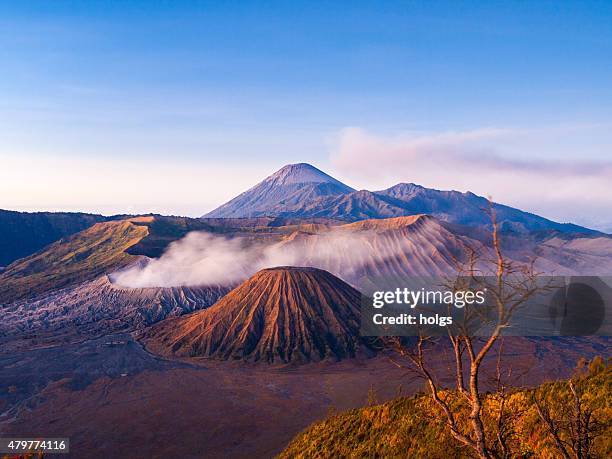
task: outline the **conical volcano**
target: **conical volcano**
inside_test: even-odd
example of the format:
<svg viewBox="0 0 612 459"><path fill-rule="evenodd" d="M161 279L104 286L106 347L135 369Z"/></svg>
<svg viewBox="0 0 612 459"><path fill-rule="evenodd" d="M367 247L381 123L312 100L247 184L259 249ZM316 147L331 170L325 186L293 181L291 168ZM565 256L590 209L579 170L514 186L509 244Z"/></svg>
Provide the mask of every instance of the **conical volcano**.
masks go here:
<svg viewBox="0 0 612 459"><path fill-rule="evenodd" d="M321 197L337 196L352 192L353 189L311 165L304 163L298 163L285 166L250 189L209 213L205 217L213 218L276 216L300 216L299 209L317 201Z"/></svg>
<svg viewBox="0 0 612 459"><path fill-rule="evenodd" d="M149 350L165 355L210 357L224 360L237 359L274 363L287 362L304 362L344 358L354 356L359 345L360 309L360 293L343 281L324 270L298 267L281 267L262 270L226 295L210 309L179 318L165 321L152 328L142 337Z"/></svg>

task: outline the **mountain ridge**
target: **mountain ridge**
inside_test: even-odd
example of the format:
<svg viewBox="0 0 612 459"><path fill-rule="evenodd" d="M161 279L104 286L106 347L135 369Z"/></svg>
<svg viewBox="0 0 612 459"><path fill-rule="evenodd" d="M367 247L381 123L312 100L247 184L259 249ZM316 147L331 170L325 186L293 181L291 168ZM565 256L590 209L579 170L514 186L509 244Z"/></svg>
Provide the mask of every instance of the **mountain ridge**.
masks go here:
<svg viewBox="0 0 612 459"><path fill-rule="evenodd" d="M89 339L128 329L140 329L168 317L176 316L211 306L231 289L220 285L194 287L146 288L124 288L114 283L108 274L74 285L46 292L34 298L24 299L3 306L0 321L0 335L3 339L19 337L25 333L37 337L38 345L44 344L46 338L53 342L61 336L63 340ZM18 345L24 340L16 339ZM4 341L3 346L9 345Z"/></svg>
<svg viewBox="0 0 612 459"><path fill-rule="evenodd" d="M116 217L106 217L101 215L78 212L23 212L0 209L0 267L5 267L17 259L27 256L41 249L47 245L63 237L69 236L85 229L97 223L114 219Z"/></svg>
<svg viewBox="0 0 612 459"><path fill-rule="evenodd" d="M355 190L316 168L305 163L299 163L285 166L253 187L205 215L204 218L280 217L287 218L330 218L349 222L375 218L388 218L419 214L430 214L442 221L469 226L491 226L490 218L486 211L490 201L471 192L446 191L427 188L413 183L402 182L380 191ZM554 230L571 233L604 234L594 230L570 223L561 223L499 203L493 203L501 229L517 233L545 230Z"/></svg>
<svg viewBox="0 0 612 459"><path fill-rule="evenodd" d="M94 279L107 272L116 270L136 261L137 257L127 253L128 249L150 234L144 223L152 221L154 217L137 217L128 219L100 222L80 232L59 240L47 246L40 251L11 263L0 275L0 304L5 304L51 290L66 287Z"/></svg>

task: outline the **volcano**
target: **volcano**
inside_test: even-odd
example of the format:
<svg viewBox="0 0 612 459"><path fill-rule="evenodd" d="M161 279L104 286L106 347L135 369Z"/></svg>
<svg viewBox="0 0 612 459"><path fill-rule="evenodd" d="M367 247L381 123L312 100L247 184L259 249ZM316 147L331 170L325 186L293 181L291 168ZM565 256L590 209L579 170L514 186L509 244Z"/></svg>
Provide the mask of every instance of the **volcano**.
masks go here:
<svg viewBox="0 0 612 459"><path fill-rule="evenodd" d="M204 216L212 218L276 216L300 214L300 210L307 204L317 202L321 197L340 196L355 191L355 190L309 164L299 163L285 166L253 187Z"/></svg>
<svg viewBox="0 0 612 459"><path fill-rule="evenodd" d="M381 191L355 190L309 164L300 163L287 165L255 186L204 216L210 218L278 217L292 219L328 219L352 222L368 219L380 219L421 214L431 215L442 221L472 227L491 227L490 217L485 210L489 208L489 200L470 192L444 191L427 188L411 183L401 183ZM518 233L549 231L602 235L599 232L573 224L555 222L540 216L494 202L498 222L503 231Z"/></svg>
<svg viewBox="0 0 612 459"><path fill-rule="evenodd" d="M360 343L359 331L360 323L360 293L342 280L323 270L306 267L279 267L261 270L224 297L211 308L180 318L174 318L161 322L144 333L143 340L150 350L163 355L212 357L223 360L243 360L273 363L306 362L333 359L337 360L355 356Z"/></svg>

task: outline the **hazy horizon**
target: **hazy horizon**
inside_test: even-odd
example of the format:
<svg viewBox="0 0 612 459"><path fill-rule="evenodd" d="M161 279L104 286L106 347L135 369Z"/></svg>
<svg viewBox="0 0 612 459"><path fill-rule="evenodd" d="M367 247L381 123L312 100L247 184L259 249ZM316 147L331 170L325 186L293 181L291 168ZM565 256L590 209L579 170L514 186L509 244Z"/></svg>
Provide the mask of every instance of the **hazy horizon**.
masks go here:
<svg viewBox="0 0 612 459"><path fill-rule="evenodd" d="M48 206L42 205L29 207L25 206L14 208L0 208L0 209L27 212L79 212L97 214L108 216L127 214L135 215L150 214L158 214L170 216L179 216L197 218L202 216L240 194L245 188L229 198L207 209L182 212L176 210L181 208L180 206L169 204L165 207L158 204L152 204L148 207L143 205L140 209L133 207L126 210L120 207L114 208L97 207L92 210L83 209L79 207L71 208ZM581 222L573 220L557 220L563 223L576 223L602 231L607 232L612 232L612 225L607 226L605 219L599 223L595 221L586 221ZM402 182L396 182L386 187L369 190L370 191L380 191ZM274 170L256 182L258 183L263 180L268 176L277 171ZM365 189L358 187L354 187L352 183L345 183L358 190ZM540 213L541 216L554 220L554 218ZM501 204L508 204L502 201L495 200ZM455 190L463 192L472 191L471 190ZM530 211L529 209L521 208L520 210ZM248 188L252 188L250 184Z"/></svg>

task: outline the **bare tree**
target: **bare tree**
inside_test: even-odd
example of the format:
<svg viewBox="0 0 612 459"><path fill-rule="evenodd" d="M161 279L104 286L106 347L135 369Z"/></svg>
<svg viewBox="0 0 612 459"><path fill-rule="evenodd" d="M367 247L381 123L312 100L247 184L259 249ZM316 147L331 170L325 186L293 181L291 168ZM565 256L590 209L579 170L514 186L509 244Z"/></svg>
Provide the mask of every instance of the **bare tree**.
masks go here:
<svg viewBox="0 0 612 459"><path fill-rule="evenodd" d="M550 287L538 281L539 276L534 267L534 261L527 264L516 264L504 256L501 243L495 207L491 202L488 209L492 225L491 246L484 255L475 248L469 248L467 256L458 268L458 276L448 280L448 288L465 289L465 284L457 285L457 279L463 279L473 286L485 288L492 301L492 311L482 311L475 307L465 308L461 322L447 328L453 359L451 371L454 375L456 394L467 404L469 412L467 422L460 422L458 411L453 406L455 395L445 389L435 371L435 362L427 358L427 350L441 339L420 332L414 347L405 345L400 337L392 337L387 339L393 348L409 362L409 367L425 380L432 399L443 412L444 421L453 437L483 459L510 457L508 440L511 433L509 419L505 404L506 392L501 373L501 348L499 352L497 364L497 390L495 394L500 401L495 426L495 432L487 436L483 420L483 403L484 395L480 381L483 371L483 363L501 337L504 329L509 326L510 320L515 311L537 293ZM491 326L484 336L475 337L472 330L475 322L482 323L484 319L489 320ZM393 359L396 365L407 366ZM487 280L483 280L488 273Z"/></svg>
<svg viewBox="0 0 612 459"><path fill-rule="evenodd" d="M582 392L576 380L571 379L567 382L569 390L569 396L563 397L554 404L542 397L538 397L536 389L532 393L532 400L541 421L559 453L565 459L590 459L594 457L593 452L594 440L605 432L605 424L596 419L591 408L585 405ZM560 394L556 393L554 397L559 398Z"/></svg>

